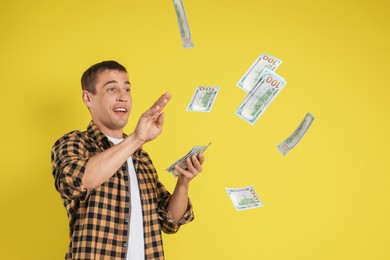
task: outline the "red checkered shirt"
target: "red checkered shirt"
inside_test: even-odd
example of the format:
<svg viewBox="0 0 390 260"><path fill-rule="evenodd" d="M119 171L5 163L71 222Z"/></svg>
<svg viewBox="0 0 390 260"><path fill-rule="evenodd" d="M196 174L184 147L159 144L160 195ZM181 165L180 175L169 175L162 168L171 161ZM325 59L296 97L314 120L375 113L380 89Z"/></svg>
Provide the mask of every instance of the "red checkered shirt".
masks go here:
<svg viewBox="0 0 390 260"><path fill-rule="evenodd" d="M52 170L55 181L55 186L62 199L68 215L70 230L70 244L65 259L126 259L127 247L129 235L129 226L131 214L129 175L126 161L113 176L97 188L90 190L84 188L82 181L88 159L98 153L109 148L113 145L92 121L85 132L74 131L65 135L55 142L51 152ZM189 203L186 213L179 222L172 219L167 210L168 205L171 195L160 181L150 158L141 147L134 153L132 157L138 181L142 207L145 250L145 259L164 259L161 230L166 233L176 233L181 225L191 222L194 218L191 203Z"/></svg>

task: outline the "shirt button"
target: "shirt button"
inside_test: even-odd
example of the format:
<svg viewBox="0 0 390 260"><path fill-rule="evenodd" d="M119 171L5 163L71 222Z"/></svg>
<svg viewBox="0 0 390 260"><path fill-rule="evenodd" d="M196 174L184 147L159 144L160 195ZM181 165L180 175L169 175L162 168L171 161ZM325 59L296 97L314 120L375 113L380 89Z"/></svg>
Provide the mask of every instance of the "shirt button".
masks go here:
<svg viewBox="0 0 390 260"><path fill-rule="evenodd" d="M128 223L128 219L126 218L124 219L125 223Z"/></svg>
<svg viewBox="0 0 390 260"><path fill-rule="evenodd" d="M125 242L123 242L123 247L127 247L127 243Z"/></svg>

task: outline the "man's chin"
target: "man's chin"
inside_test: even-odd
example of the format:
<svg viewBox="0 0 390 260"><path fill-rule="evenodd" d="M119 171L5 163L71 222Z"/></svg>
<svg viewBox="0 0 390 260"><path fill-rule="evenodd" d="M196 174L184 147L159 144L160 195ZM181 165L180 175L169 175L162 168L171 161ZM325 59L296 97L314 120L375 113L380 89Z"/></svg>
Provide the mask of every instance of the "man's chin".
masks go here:
<svg viewBox="0 0 390 260"><path fill-rule="evenodd" d="M124 129L127 124L127 121L125 122L116 123L114 126L114 128L119 130L120 129Z"/></svg>

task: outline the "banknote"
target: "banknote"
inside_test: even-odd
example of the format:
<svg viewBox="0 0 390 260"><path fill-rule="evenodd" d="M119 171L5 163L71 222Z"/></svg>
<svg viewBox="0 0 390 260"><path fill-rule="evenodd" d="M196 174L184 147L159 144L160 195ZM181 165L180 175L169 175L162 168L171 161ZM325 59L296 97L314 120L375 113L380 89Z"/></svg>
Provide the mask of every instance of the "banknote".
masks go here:
<svg viewBox="0 0 390 260"><path fill-rule="evenodd" d="M175 162L165 170L171 173L176 177L180 175L175 169L175 165L177 165L184 169L187 169L187 166L186 159L192 156L197 154L202 153L212 144L210 142L208 145L204 146L195 146L184 156Z"/></svg>
<svg viewBox="0 0 390 260"><path fill-rule="evenodd" d="M195 91L191 101L188 106L186 110L188 111L209 112L210 112L213 105L216 97L219 92L220 88L218 87L198 86Z"/></svg>
<svg viewBox="0 0 390 260"><path fill-rule="evenodd" d="M237 211L255 208L263 206L263 204L259 197L252 186L246 186L248 187L236 188L225 188L226 191Z"/></svg>
<svg viewBox="0 0 390 260"><path fill-rule="evenodd" d="M183 46L186 48L190 48L194 47L188 24L187 19L182 1L183 0L173 0L175 10L178 22L181 37Z"/></svg>
<svg viewBox="0 0 390 260"><path fill-rule="evenodd" d="M270 55L264 54L263 54L259 57L258 57L241 79L238 81L236 85L245 91L248 92L257 84L264 69L267 68L270 70L275 71L279 66L282 62L281 60L277 58Z"/></svg>
<svg viewBox="0 0 390 260"><path fill-rule="evenodd" d="M278 146L279 151L284 155L286 155L294 146L298 144L298 143L305 134L311 125L314 119L313 115L309 113L308 113L307 114L302 121L296 130L284 141L280 144Z"/></svg>
<svg viewBox="0 0 390 260"><path fill-rule="evenodd" d="M264 112L269 105L285 86L286 82L283 78L274 72L270 70L266 70L262 75L260 80L257 84L247 95L236 111L235 113L239 116L251 124L254 124L257 120Z"/></svg>

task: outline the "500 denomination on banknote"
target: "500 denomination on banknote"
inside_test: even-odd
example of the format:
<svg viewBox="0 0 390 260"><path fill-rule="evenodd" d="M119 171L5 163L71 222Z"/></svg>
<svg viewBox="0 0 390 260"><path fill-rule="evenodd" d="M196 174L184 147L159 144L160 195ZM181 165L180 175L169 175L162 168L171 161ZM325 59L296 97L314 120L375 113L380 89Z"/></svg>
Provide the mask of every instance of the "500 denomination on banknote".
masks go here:
<svg viewBox="0 0 390 260"><path fill-rule="evenodd" d="M260 207L264 205L263 204L259 197L252 186L246 186L248 187L236 188L225 188L225 189L233 204L237 211Z"/></svg>
<svg viewBox="0 0 390 260"><path fill-rule="evenodd" d="M247 95L236 111L235 113L242 118L251 124L254 124L257 120L264 112L269 105L285 86L286 82L283 78L272 71L267 69L262 74L260 80L257 84Z"/></svg>
<svg viewBox="0 0 390 260"><path fill-rule="evenodd" d="M263 72L266 68L272 71L275 71L279 66L282 62L281 60L277 58L270 55L264 54L263 54L259 57L258 57L248 70L243 76L237 83L236 85L245 91L248 92L253 89L253 87L257 84L260 79L260 77Z"/></svg>
<svg viewBox="0 0 390 260"><path fill-rule="evenodd" d="M305 134L311 125L314 119L314 116L309 113L307 113L307 114L302 121L295 131L284 141L280 144L278 146L279 151L284 155L286 155L292 148L298 144L298 143Z"/></svg>
<svg viewBox="0 0 390 260"><path fill-rule="evenodd" d="M198 86L200 87L197 87L191 100L191 101L186 110L188 111L209 112L210 112L213 105L216 97L219 92L220 88L218 87Z"/></svg>
<svg viewBox="0 0 390 260"><path fill-rule="evenodd" d="M181 174L175 170L175 165L177 165L182 168L187 170L187 166L186 159L192 156L197 154L202 153L212 144L210 142L208 145L204 146L195 146L184 156L175 162L165 170L171 173L176 177L177 177Z"/></svg>

